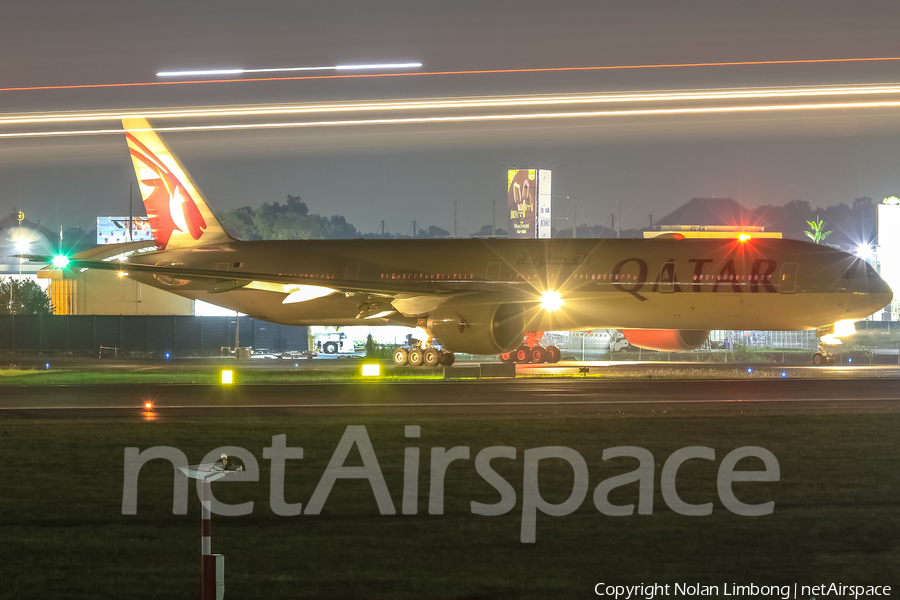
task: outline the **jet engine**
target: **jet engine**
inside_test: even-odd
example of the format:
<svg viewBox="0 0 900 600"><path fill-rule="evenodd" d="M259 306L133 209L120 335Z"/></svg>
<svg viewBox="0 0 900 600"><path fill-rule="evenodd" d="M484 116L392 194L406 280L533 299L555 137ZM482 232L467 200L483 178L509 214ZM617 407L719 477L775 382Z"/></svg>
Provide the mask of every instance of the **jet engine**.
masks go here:
<svg viewBox="0 0 900 600"><path fill-rule="evenodd" d="M438 306L427 318L427 327L435 338L439 340L447 350L482 355L498 354L510 351L522 343L525 329L525 310L522 304L503 301L499 298L489 295L475 295L449 299Z"/></svg>
<svg viewBox="0 0 900 600"><path fill-rule="evenodd" d="M634 330L620 330L631 345L646 349L662 351L681 351L694 349L700 347L708 338L710 330L662 330L636 329Z"/></svg>

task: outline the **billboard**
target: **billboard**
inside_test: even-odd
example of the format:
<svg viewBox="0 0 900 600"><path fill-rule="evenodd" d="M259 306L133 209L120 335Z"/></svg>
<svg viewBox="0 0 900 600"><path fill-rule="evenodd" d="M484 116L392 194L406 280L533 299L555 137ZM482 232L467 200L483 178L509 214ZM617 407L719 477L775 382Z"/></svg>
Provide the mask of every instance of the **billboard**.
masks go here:
<svg viewBox="0 0 900 600"><path fill-rule="evenodd" d="M509 238L549 238L551 234L551 220L550 205L551 191L550 187L551 179L549 170L521 169L508 170L508 208L510 217L509 228Z"/></svg>
<svg viewBox="0 0 900 600"><path fill-rule="evenodd" d="M896 235L900 222L900 204L893 197L885 199L884 203L877 205L877 224L878 244L876 253L880 268L878 274L895 290L900 289L900 236ZM898 299L895 291L895 298L891 305L892 320L897 319Z"/></svg>
<svg viewBox="0 0 900 600"><path fill-rule="evenodd" d="M131 241L146 241L153 240L153 235L147 217L133 217L132 239L129 239L128 231L129 217L97 217L97 245L125 243Z"/></svg>

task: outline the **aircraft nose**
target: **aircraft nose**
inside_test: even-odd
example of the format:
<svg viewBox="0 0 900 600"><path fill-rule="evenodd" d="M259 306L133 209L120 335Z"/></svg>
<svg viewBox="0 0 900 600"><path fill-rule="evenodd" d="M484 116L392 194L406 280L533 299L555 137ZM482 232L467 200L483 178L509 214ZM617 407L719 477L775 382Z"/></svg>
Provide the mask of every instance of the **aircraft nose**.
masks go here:
<svg viewBox="0 0 900 600"><path fill-rule="evenodd" d="M894 294L891 288L886 281L879 276L867 278L867 287L866 291L870 304L871 312L874 313L890 303L892 301Z"/></svg>

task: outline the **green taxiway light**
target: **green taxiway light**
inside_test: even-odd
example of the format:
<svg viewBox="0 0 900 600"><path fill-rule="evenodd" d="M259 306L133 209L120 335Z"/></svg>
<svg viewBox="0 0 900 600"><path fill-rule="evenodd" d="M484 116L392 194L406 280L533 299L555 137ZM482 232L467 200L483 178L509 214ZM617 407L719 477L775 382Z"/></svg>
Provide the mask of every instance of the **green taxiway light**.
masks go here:
<svg viewBox="0 0 900 600"><path fill-rule="evenodd" d="M53 257L52 264L57 268L64 268L68 265L69 261L68 257L64 255L58 255Z"/></svg>

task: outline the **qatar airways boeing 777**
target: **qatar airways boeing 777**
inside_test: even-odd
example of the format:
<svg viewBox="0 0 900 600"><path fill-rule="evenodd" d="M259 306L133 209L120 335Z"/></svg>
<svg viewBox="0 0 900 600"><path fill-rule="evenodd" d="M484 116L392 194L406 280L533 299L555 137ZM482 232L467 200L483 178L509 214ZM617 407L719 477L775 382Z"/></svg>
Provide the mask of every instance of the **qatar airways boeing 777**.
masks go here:
<svg viewBox="0 0 900 600"><path fill-rule="evenodd" d="M396 364L451 364L454 352L501 355L505 361L559 361L559 349L539 346L540 331L620 329L632 344L649 349L682 350L700 347L711 329L762 330L818 330L840 321L861 319L890 303L892 291L867 263L840 250L806 242L773 238L683 239L677 233L650 239L507 239L238 241L229 235L215 217L196 185L150 125L144 119L129 119L122 122L154 240L101 247L73 256L63 268L95 268L116 270L141 283L245 313L258 319L291 325L403 325L424 329L424 343L395 351ZM827 361L827 353L818 352L815 362Z"/></svg>

